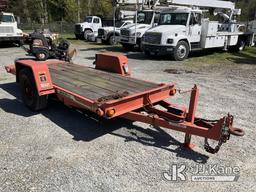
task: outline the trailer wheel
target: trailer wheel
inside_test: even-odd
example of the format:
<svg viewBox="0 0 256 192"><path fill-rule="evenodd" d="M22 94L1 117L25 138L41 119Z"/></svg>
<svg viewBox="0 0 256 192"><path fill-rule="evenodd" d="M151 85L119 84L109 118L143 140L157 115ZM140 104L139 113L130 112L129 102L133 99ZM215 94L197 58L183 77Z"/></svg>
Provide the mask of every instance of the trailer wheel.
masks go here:
<svg viewBox="0 0 256 192"><path fill-rule="evenodd" d="M180 61L184 60L188 57L189 51L189 47L188 43L184 41L180 41L175 48L173 54L173 56L176 61Z"/></svg>
<svg viewBox="0 0 256 192"><path fill-rule="evenodd" d="M22 69L19 73L19 83L21 91L22 98L24 103L27 107L33 111L38 111L43 109L47 107L48 97L48 95L40 96L39 96L37 91L35 82L34 77L30 69L24 68L26 69Z"/></svg>

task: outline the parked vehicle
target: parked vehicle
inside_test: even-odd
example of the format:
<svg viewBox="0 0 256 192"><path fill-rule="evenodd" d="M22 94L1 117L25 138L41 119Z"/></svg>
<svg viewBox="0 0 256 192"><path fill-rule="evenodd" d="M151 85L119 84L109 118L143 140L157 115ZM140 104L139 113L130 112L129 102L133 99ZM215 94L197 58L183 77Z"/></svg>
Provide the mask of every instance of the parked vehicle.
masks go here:
<svg viewBox="0 0 256 192"><path fill-rule="evenodd" d="M13 42L19 44L17 45L21 45L23 42L23 34L22 30L18 29L17 22L14 17L13 13L0 12L0 42Z"/></svg>
<svg viewBox="0 0 256 192"><path fill-rule="evenodd" d="M229 140L231 135L240 136L244 136L244 130L239 128L234 128L234 117L228 113L227 115L218 120L210 120L196 116L196 110L199 94L199 90L196 85L191 90L191 96L188 108L167 101L177 93L175 83L155 83L133 78L128 64L128 58L121 54L106 53L96 53L95 68L91 68L76 64L57 60L37 61L26 59L16 59L15 63L10 65L5 66L6 71L14 75L17 83L19 84L23 101L26 106L33 111L39 111L45 109L48 104L48 100L53 97L60 102L69 107L77 109L96 119L107 119L122 118L149 124L159 129L161 127L185 133L184 146L188 148L191 147L191 139L192 135L201 136L204 140L204 147L206 151L213 154L218 152L221 146ZM215 146L211 146L207 139L213 139L219 143Z"/></svg>
<svg viewBox="0 0 256 192"><path fill-rule="evenodd" d="M29 48L22 46L24 50L28 53L29 56L34 56L36 60L43 61L49 59L57 59L67 61L71 61L73 55L75 51L76 50L71 51L70 48L70 44L69 42L65 40L61 40L58 44L54 43L52 38L50 37L52 36L47 36L41 32L36 31L32 33L27 37L27 43L29 44Z"/></svg>
<svg viewBox="0 0 256 192"><path fill-rule="evenodd" d="M98 36L97 38L101 40L103 43L107 43L111 45L112 45L116 44L116 37L119 37L120 35L120 30L126 26L127 26L133 23L133 21L132 20L128 20L126 21L117 21L115 27L114 26L104 27L98 29Z"/></svg>
<svg viewBox="0 0 256 192"><path fill-rule="evenodd" d="M241 13L241 10L235 8L235 4L227 1L197 0L196 2L187 0L169 0L170 3L173 7L170 8L161 12L160 16L159 25L147 31L144 36L142 42L142 49L146 55L159 55L168 54L172 55L174 59L180 61L186 59L191 51L213 48L222 48L225 50L242 51L246 45L250 46L253 45L253 40L254 36L252 32L244 32L245 26L236 22L235 17ZM200 10L201 7L215 9L214 13L220 17L222 21L210 21L209 18L204 18L204 10ZM220 10L226 10L228 14ZM173 6L175 3L179 6Z"/></svg>
<svg viewBox="0 0 256 192"><path fill-rule="evenodd" d="M128 25L120 30L120 35L118 39L117 37L117 41L126 49L131 50L136 46L141 47L141 39L145 32L149 29L156 25L158 23L159 15L159 11L155 11L155 10L150 9L148 10L137 11L137 18L133 24Z"/></svg>
<svg viewBox="0 0 256 192"><path fill-rule="evenodd" d="M75 24L75 30L74 32L77 39L87 39L87 35L90 33L97 33L99 28L102 27L102 21L100 17L96 16L87 16L84 21L85 22Z"/></svg>
<svg viewBox="0 0 256 192"><path fill-rule="evenodd" d="M249 23L248 29L254 33L254 42L256 45L256 19L250 22Z"/></svg>

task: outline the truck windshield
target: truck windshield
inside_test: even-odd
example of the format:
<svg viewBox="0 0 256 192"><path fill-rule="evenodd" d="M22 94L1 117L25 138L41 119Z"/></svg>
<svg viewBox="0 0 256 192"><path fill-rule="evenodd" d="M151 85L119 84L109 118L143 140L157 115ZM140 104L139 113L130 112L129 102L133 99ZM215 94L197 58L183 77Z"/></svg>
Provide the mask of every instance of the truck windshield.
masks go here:
<svg viewBox="0 0 256 192"><path fill-rule="evenodd" d="M10 23L15 22L14 17L11 15L1 15L0 20L2 22L6 22Z"/></svg>
<svg viewBox="0 0 256 192"><path fill-rule="evenodd" d="M92 23L92 17L86 17L85 20L85 22L90 23Z"/></svg>
<svg viewBox="0 0 256 192"><path fill-rule="evenodd" d="M115 27L120 28L124 23L125 22L118 21L115 23Z"/></svg>
<svg viewBox="0 0 256 192"><path fill-rule="evenodd" d="M144 24L151 24L152 19L153 15L153 12L138 12L137 17L137 23Z"/></svg>
<svg viewBox="0 0 256 192"><path fill-rule="evenodd" d="M186 26L188 18L189 13L164 13L160 15L160 19L159 24L162 25L184 25Z"/></svg>

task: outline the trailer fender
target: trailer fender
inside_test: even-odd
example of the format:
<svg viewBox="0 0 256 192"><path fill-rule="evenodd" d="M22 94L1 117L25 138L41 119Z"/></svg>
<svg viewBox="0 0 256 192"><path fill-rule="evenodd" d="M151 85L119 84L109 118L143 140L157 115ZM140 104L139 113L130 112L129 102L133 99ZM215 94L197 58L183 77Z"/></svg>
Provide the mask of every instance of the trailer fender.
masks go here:
<svg viewBox="0 0 256 192"><path fill-rule="evenodd" d="M19 74L21 70L25 68L29 68L32 72L34 77L37 90L39 96L51 94L56 92L55 91L52 82L51 76L46 62L36 62L32 60L19 60L15 62L16 80L17 83L19 83Z"/></svg>

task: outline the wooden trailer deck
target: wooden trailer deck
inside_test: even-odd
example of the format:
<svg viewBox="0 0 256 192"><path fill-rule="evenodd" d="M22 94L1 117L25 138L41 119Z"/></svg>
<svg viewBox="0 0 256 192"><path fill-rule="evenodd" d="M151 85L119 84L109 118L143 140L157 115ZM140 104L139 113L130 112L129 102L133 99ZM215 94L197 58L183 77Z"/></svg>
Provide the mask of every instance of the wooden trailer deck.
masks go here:
<svg viewBox="0 0 256 192"><path fill-rule="evenodd" d="M136 79L130 77L126 77L113 73L106 72L86 67L79 65L68 63L63 64L53 64L49 65L49 68L53 84L59 87L64 88L84 97L95 101L101 98L109 97L113 96L117 94L124 94L124 92L126 97L127 96L151 90L157 88L161 87L161 85Z"/></svg>

